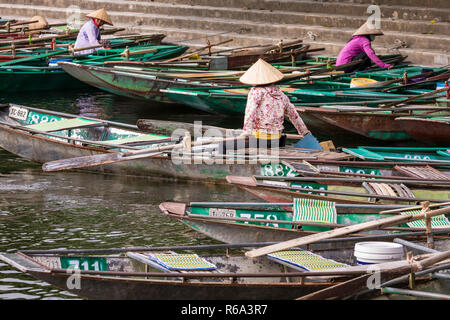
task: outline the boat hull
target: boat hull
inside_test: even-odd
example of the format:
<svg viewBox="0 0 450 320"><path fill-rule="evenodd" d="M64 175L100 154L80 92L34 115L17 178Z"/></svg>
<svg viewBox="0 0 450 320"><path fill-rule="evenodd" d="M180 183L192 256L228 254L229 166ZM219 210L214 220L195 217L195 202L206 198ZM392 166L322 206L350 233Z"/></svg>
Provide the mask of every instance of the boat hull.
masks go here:
<svg viewBox="0 0 450 320"><path fill-rule="evenodd" d="M450 121L438 121L440 120L413 118L409 119L403 118L397 119L397 120L408 134L414 139L421 142L434 146L445 146L450 145Z"/></svg>
<svg viewBox="0 0 450 320"><path fill-rule="evenodd" d="M82 82L72 77L68 74L60 70L54 71L47 71L43 72L39 71L33 71L25 72L19 71L9 72L5 70L0 71L0 92L8 93L11 92L34 91L45 91L67 89L75 89L88 88L88 86Z"/></svg>
<svg viewBox="0 0 450 320"><path fill-rule="evenodd" d="M189 83L176 80L166 79L151 75L137 74L129 73L111 68L97 67L90 66L71 63L60 63L63 70L76 79L91 86L114 94L140 100L149 100L167 103L177 103L168 98L160 90L169 87L181 87L198 86L198 83L190 85Z"/></svg>

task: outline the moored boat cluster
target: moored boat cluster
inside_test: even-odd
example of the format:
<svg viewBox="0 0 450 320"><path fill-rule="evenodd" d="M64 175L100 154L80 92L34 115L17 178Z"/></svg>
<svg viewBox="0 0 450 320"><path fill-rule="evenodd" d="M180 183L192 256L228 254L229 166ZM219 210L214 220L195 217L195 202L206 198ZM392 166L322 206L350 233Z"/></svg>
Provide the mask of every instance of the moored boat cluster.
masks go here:
<svg viewBox="0 0 450 320"><path fill-rule="evenodd" d="M243 118L235 127L242 127L256 86L240 81L247 70L262 60L279 73L281 80L274 82L308 128L309 134L319 136L321 143L305 144L308 133L295 135L287 123L281 147L273 138L263 138L259 131L252 146L252 136L242 129L142 118L135 125L17 104L13 101L0 105L0 147L15 155L40 164L45 172L85 169L102 173L165 178L230 185L258 198L261 202L200 202L195 199L188 203L161 200L159 213L222 243L217 245L36 250L0 253L0 259L25 273L87 299L213 299L217 300L326 299L370 298L384 294L399 293L426 297L414 285L446 277L450 264L450 106L449 67L412 66L402 54L378 56L384 67L372 62L363 70L350 71L360 60L340 64L339 57L316 55L324 48L315 48L301 39L284 39L278 43L239 48L218 49L232 39L197 49L164 41L164 34L126 34L121 28L103 28L100 44L79 46L77 36L84 31L57 25L32 25L42 20L34 16L28 21L4 20L0 34L0 92L16 93L74 88L80 90L92 87L123 97L167 104L168 109L175 104L223 116L232 115ZM369 145L340 145L334 137L365 138ZM110 21L104 12L96 12L91 18ZM448 295L427 293L429 297L449 299ZM261 147L264 139L278 144ZM378 282L372 286L374 265Z"/></svg>

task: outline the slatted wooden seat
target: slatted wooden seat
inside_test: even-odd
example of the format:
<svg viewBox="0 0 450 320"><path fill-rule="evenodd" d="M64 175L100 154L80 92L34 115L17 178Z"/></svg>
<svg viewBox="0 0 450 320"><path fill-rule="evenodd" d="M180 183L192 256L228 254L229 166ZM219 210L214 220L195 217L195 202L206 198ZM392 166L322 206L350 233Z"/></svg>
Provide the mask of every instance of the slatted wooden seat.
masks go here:
<svg viewBox="0 0 450 320"><path fill-rule="evenodd" d="M274 253L268 254L267 257L271 260L301 271L320 271L336 269L345 268L349 266L347 264L339 263L333 260L325 258L319 255L313 253L309 251L298 249L293 249L291 250L279 251Z"/></svg>
<svg viewBox="0 0 450 320"><path fill-rule="evenodd" d="M133 252L127 252L128 257L145 264L153 268L169 273L185 273L189 272L202 273L218 272L215 265L194 254L178 254L174 252L154 253L145 254Z"/></svg>
<svg viewBox="0 0 450 320"><path fill-rule="evenodd" d="M428 165L419 166L394 165L394 169L408 176L412 177L425 179L430 180L450 180L450 176Z"/></svg>
<svg viewBox="0 0 450 320"><path fill-rule="evenodd" d="M431 217L431 226L433 229L436 228L448 228L450 227L450 223L448 219L445 215L441 215L439 216ZM418 220L406 223L411 228L425 229L426 227L426 222L423 218L422 220ZM400 213L403 215L417 215L422 213L422 211L420 210L410 210L408 211L404 211Z"/></svg>
<svg viewBox="0 0 450 320"><path fill-rule="evenodd" d="M403 184L393 184L383 183L367 182L363 182L362 186L371 194L381 195L385 195L395 197L400 197L415 198L415 196L409 188Z"/></svg>
<svg viewBox="0 0 450 320"><path fill-rule="evenodd" d="M107 124L100 121L91 120L80 118L74 118L72 119L67 119L58 121L46 122L35 124L25 126L25 128L30 129L36 131L48 132L52 132L64 130L68 130L72 129L89 127L104 126Z"/></svg>
<svg viewBox="0 0 450 320"><path fill-rule="evenodd" d="M293 202L293 221L305 222L324 223L337 223L336 203L329 201L315 199L295 198Z"/></svg>

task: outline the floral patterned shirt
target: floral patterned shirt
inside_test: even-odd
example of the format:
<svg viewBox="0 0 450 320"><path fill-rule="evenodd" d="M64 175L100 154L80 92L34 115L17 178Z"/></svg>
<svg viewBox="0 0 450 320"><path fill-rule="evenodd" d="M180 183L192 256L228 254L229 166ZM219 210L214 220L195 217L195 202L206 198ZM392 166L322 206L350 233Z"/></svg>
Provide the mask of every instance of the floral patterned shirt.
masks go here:
<svg viewBox="0 0 450 320"><path fill-rule="evenodd" d="M270 85L263 87L252 87L249 92L245 112L244 125L243 129L245 133L250 134L256 131L268 134L277 134L282 132L284 128L283 124L285 115L287 116L300 135L304 135L309 132L303 121L297 112L294 106L286 95L281 90L277 85Z"/></svg>

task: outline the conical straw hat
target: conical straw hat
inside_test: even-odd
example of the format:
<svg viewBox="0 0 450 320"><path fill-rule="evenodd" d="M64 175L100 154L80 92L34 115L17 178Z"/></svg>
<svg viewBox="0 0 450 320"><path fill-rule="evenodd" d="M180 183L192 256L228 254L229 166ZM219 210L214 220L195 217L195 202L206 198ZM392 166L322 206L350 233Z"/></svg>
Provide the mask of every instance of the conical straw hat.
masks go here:
<svg viewBox="0 0 450 320"><path fill-rule="evenodd" d="M250 67L239 79L242 83L250 85L261 85L270 84L281 80L285 76L281 72L268 63L263 60L264 59L260 59Z"/></svg>
<svg viewBox="0 0 450 320"><path fill-rule="evenodd" d="M353 35L353 36L362 35L383 35L384 33L379 29L374 27L369 24L369 21L368 21L362 25Z"/></svg>
<svg viewBox="0 0 450 320"><path fill-rule="evenodd" d="M44 17L40 16L35 16L31 18L30 21L39 21L28 25L29 30L41 29L48 28L48 26L49 26L47 21Z"/></svg>
<svg viewBox="0 0 450 320"><path fill-rule="evenodd" d="M95 18L101 20L110 25L113 25L111 19L104 8L97 10L85 16L92 18Z"/></svg>

